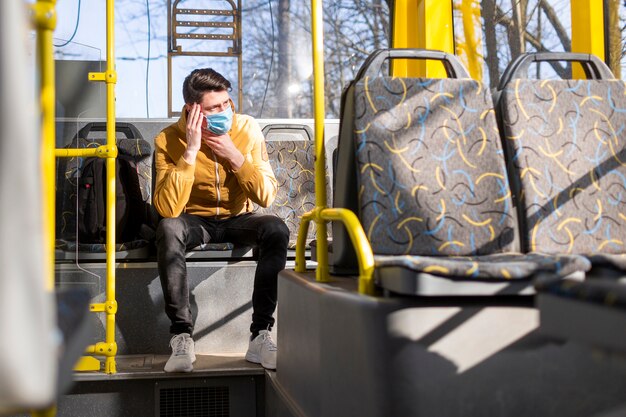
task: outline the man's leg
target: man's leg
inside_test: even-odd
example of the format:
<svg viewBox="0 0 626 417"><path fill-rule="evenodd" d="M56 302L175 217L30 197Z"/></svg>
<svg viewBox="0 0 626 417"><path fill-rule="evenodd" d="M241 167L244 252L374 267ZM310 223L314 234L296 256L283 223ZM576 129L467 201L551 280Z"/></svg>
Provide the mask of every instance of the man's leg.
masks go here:
<svg viewBox="0 0 626 417"><path fill-rule="evenodd" d="M189 300L189 288L187 275L185 254L186 250L210 240L209 228L211 224L200 217L186 214L181 214L178 218L163 218L158 225L156 236L158 269L164 296L166 312L171 322L170 332L174 335L170 341L172 353L164 368L165 372L191 372L196 358L194 344L192 337L193 323Z"/></svg>
<svg viewBox="0 0 626 417"><path fill-rule="evenodd" d="M273 315L276 307L277 297L277 274L285 267L287 248L289 240L289 230L281 219L272 215L247 214L221 221L218 227L220 237L227 241L247 244L258 248L258 263L255 275L252 299L253 307L252 323L250 329L252 336L245 357L248 361L261 364L268 369L276 369L277 348L269 332L275 321Z"/></svg>
<svg viewBox="0 0 626 417"><path fill-rule="evenodd" d="M157 254L158 269L165 302L165 311L171 322L170 332L175 335L184 333L193 334L193 323L189 300L189 288L187 276L185 253L187 249L210 241L209 226L207 221L200 217L183 213L179 217L162 219L159 223L156 234Z"/></svg>
<svg viewBox="0 0 626 417"><path fill-rule="evenodd" d="M289 230L281 219L273 215L265 215L253 213L242 215L221 221L218 227L223 234L223 241L245 244L258 247L258 261L254 281L254 288L252 298L253 310L252 323L250 329L254 337L262 330L270 330L275 321L273 315L276 307L277 297L277 274L285 267L287 250L289 239Z"/></svg>

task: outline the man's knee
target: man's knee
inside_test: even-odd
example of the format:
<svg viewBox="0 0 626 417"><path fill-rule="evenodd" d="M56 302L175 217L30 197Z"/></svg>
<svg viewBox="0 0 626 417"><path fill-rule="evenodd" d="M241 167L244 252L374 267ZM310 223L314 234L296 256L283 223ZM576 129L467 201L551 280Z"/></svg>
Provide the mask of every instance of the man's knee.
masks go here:
<svg viewBox="0 0 626 417"><path fill-rule="evenodd" d="M184 222L178 217L174 218L162 218L157 227L156 235L156 239L157 243L159 242L176 240L177 241L183 241L184 238L185 226Z"/></svg>
<svg viewBox="0 0 626 417"><path fill-rule="evenodd" d="M278 217L274 216L268 216L267 221L263 222L262 232L262 236L264 241L274 244L283 245L286 247L289 241L290 237L290 233L289 229L283 221L283 220Z"/></svg>

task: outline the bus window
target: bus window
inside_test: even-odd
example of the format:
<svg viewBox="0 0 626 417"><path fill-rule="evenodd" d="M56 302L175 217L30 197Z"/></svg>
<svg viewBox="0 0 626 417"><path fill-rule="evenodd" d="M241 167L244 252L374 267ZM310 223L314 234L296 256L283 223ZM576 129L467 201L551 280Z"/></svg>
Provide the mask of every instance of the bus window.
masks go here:
<svg viewBox="0 0 626 417"><path fill-rule="evenodd" d="M479 1L469 0L454 0L454 17L456 52L469 70L472 77L481 80L495 88L504 70L510 62L525 52L550 51L555 52L560 51L571 52L571 21L569 0L483 0ZM562 63L536 65L531 68L536 72L535 76L543 78L567 78L571 76L571 65Z"/></svg>
<svg viewBox="0 0 626 417"><path fill-rule="evenodd" d="M184 76L196 67L215 67L233 83L232 98L240 110L256 117L269 118L312 118L312 72L310 26L310 3L305 1L281 0L241 0L242 102L238 104L238 59L231 56L182 56L172 60L171 70L172 84L171 104L168 92L168 2L157 0L142 2L130 0L115 0L116 69L119 75L116 90L117 116L125 118L168 118L168 107L177 112L183 105L180 90ZM327 92L327 116L332 119L339 116L340 96L342 89L353 77L363 61L374 49L389 47L389 8L385 0L343 0L328 1L324 9L325 31L325 65ZM104 60L105 50L104 3L88 7L79 0L69 0L57 3L58 23L55 32L55 58L59 60L94 61ZM187 9L226 9L239 6L237 0L181 0L170 4ZM218 24L195 28L193 33L224 35L233 31L225 27L226 17L217 17ZM194 39L180 39L181 48L191 51L206 51L207 39ZM228 42L224 41L215 50L228 51ZM60 85L60 90L69 89L70 85ZM67 77L66 82L71 83L73 77ZM195 19L205 18L199 14Z"/></svg>

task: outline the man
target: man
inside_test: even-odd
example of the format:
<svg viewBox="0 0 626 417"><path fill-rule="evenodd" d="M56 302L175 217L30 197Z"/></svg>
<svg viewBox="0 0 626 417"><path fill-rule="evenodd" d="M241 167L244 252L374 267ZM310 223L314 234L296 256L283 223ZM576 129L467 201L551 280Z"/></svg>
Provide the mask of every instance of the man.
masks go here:
<svg viewBox="0 0 626 417"><path fill-rule="evenodd" d="M289 230L282 220L275 216L252 213L253 202L263 207L269 206L276 196L277 183L269 163L264 138L259 126L252 117L234 113L234 106L229 96L231 83L213 69L197 69L187 76L183 84L184 109L178 122L164 129L155 139L156 153L156 185L154 193L154 205L163 218L157 229L157 256L159 273L165 300L165 310L171 322L170 332L174 335L170 342L172 354L165 366L165 372L191 372L195 360L192 315L189 300L189 291L185 259L186 250L207 242L234 242L258 247L258 263L255 275L252 299L253 309L250 340L246 359L270 369L276 368L276 347L269 333L274 323L273 314L276 308L278 271L284 269L289 238Z"/></svg>

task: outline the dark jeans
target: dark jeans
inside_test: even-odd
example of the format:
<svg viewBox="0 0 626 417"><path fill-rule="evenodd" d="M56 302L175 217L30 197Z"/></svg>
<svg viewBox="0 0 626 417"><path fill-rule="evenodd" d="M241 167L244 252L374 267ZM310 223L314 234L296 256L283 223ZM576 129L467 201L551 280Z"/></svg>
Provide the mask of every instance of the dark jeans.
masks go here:
<svg viewBox="0 0 626 417"><path fill-rule="evenodd" d="M203 243L214 242L229 242L258 247L258 264L256 270L252 297L253 313L250 331L254 333L264 329L271 329L275 321L273 317L277 301L277 273L285 268L287 250L289 239L289 230L283 221L276 216L249 213L230 218L217 220L183 213L179 217L162 219L158 226L156 235L158 268L165 301L165 311L171 321L170 333L175 334L186 333L193 334L193 323L189 300L189 286L187 277L185 252Z"/></svg>

